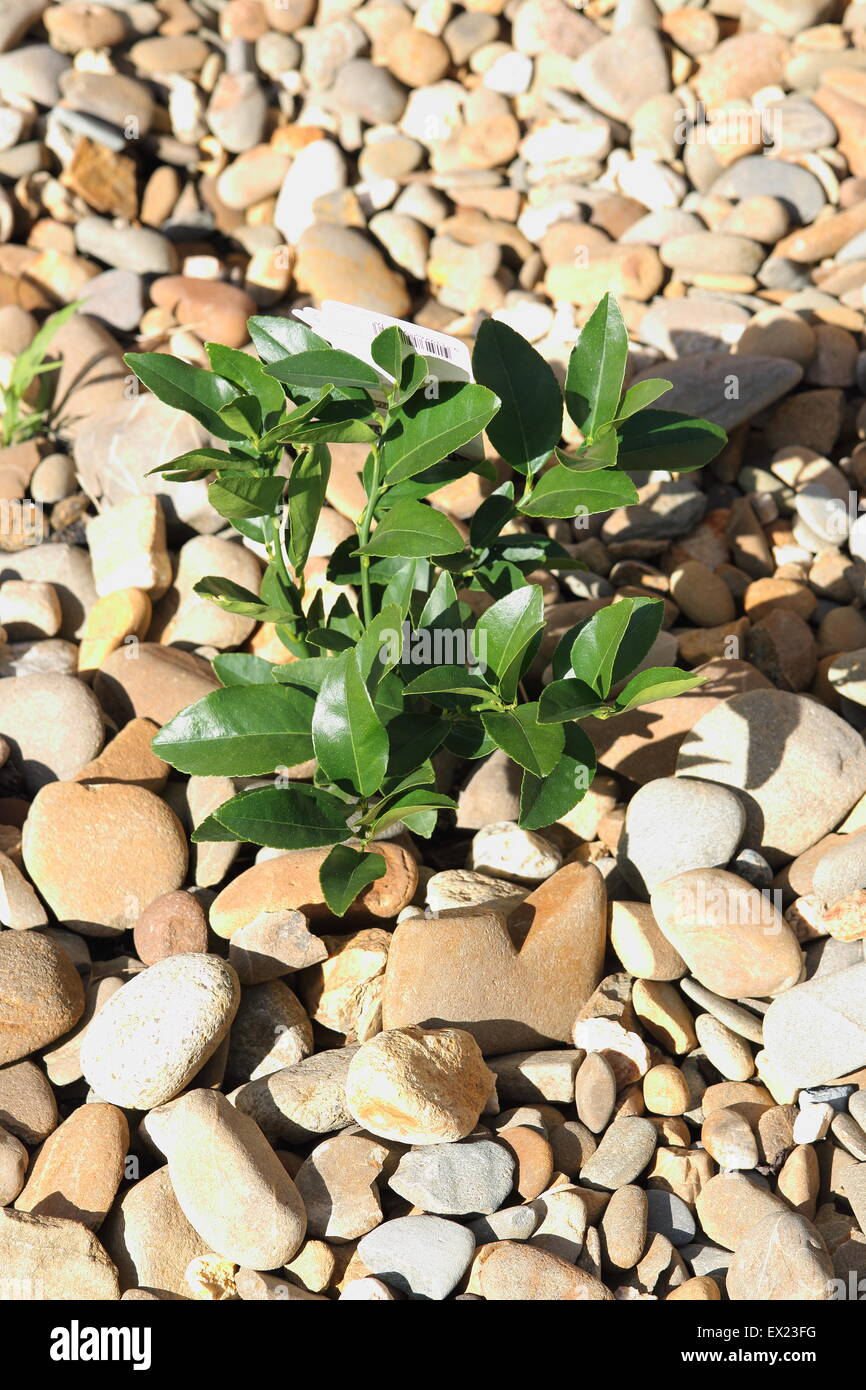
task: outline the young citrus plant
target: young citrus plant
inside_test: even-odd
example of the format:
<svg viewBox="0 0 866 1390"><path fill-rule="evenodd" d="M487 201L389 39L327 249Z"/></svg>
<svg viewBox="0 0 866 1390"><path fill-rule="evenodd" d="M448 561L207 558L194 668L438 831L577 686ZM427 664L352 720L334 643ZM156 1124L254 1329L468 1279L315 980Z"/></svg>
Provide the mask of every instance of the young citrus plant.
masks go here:
<svg viewBox="0 0 866 1390"><path fill-rule="evenodd" d="M320 869L324 898L338 916L386 867L374 841L397 823L426 838L455 802L437 790L433 758L440 749L467 760L501 749L522 769L520 824L537 830L560 819L583 797L595 771L594 746L577 721L589 715L606 717L696 685L698 678L677 668L646 668L622 684L648 654L662 623L661 601L631 597L609 605L564 635L552 658L552 679L544 688L531 671L545 627L542 589L528 574L583 566L532 523L600 512L638 501L632 474L662 468L682 472L706 465L725 445L725 433L711 423L650 407L671 385L656 379L624 389L629 339L617 304L607 296L588 321L569 360L564 405L583 440L571 453L561 448L564 399L546 361L520 336L494 319L481 324L473 356L474 382L438 379L398 326L387 327L372 342L369 361L332 347L305 325L288 318L253 317L248 331L259 358L215 344L206 345L212 371L160 354L129 355L126 360L144 384L164 401L191 414L226 447L203 448L175 459L160 470L172 480L210 477L209 501L244 537L259 544L268 559L259 595L217 576L201 579L195 590L229 611L272 623L294 660L278 665L239 651L213 660L222 687L172 718L153 740L159 755L183 773L255 778L316 759L312 782L279 778L229 799L195 830L195 841L232 839L284 849L330 847ZM362 478L366 500L353 535L333 552L326 575L341 591L331 607L305 592L304 571L329 478L330 442L368 443ZM484 430L514 477L494 487L464 533L428 500L436 490L471 471L498 482L491 464L462 456ZM489 605L477 620L473 611L484 594Z"/></svg>

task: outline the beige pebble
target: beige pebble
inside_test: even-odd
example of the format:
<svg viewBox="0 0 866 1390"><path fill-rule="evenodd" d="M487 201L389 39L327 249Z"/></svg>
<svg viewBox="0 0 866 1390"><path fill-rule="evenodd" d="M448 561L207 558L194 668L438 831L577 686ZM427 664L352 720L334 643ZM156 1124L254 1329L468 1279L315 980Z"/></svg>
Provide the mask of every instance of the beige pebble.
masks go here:
<svg viewBox="0 0 866 1390"><path fill-rule="evenodd" d="M409 1027L387 1030L361 1045L349 1065L346 1084L346 1103L355 1120L375 1135L418 1145L462 1139L472 1131L492 1091L494 1080L473 1037L462 1030Z"/></svg>
<svg viewBox="0 0 866 1390"><path fill-rule="evenodd" d="M692 1016L677 988L670 983L646 980L636 980L632 992L632 1002L636 1014L647 1030L667 1051L679 1055L690 1051L698 1044Z"/></svg>
<svg viewBox="0 0 866 1390"><path fill-rule="evenodd" d="M701 1131L701 1142L720 1167L727 1170L752 1169L756 1167L759 1160L757 1140L747 1120L735 1110L722 1108L715 1110L704 1119Z"/></svg>
<svg viewBox="0 0 866 1390"><path fill-rule="evenodd" d="M646 1107L651 1113L675 1116L681 1115L689 1108L691 1095L690 1087L687 1079L679 1068L665 1063L652 1067L643 1080L643 1091Z"/></svg>
<svg viewBox="0 0 866 1390"><path fill-rule="evenodd" d="M723 1076L733 1081L746 1081L755 1074L754 1057L747 1041L710 1014L704 1013L695 1018L695 1029L698 1041L709 1060Z"/></svg>
<svg viewBox="0 0 866 1390"><path fill-rule="evenodd" d="M687 973L687 964L662 933L656 922L649 904L617 901L610 904L610 934L611 944L623 966L629 973L639 978L662 981L679 979Z"/></svg>

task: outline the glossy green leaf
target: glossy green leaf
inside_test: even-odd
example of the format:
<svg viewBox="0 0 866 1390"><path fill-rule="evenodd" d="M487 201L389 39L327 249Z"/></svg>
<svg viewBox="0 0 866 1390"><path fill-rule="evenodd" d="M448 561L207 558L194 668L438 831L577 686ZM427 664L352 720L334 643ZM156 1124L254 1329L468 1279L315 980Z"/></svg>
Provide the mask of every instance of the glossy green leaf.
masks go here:
<svg viewBox="0 0 866 1390"><path fill-rule="evenodd" d="M502 528L514 514L514 485L507 481L483 502L470 522L470 541L473 546L482 549L488 546L498 537Z"/></svg>
<svg viewBox="0 0 866 1390"><path fill-rule="evenodd" d="M594 713L602 702L597 692L584 681L569 677L552 681L542 690L539 700L539 720L542 724L561 723L585 717Z"/></svg>
<svg viewBox="0 0 866 1390"><path fill-rule="evenodd" d="M256 619L263 622L280 622L291 616L284 608L272 608L253 592L230 580L209 576L196 582L193 587L196 594L213 602L224 611Z"/></svg>
<svg viewBox="0 0 866 1390"><path fill-rule="evenodd" d="M571 668L575 677L585 683L603 699L608 695L613 679L614 665L619 648L629 625L632 611L628 599L601 609L590 618L576 637L571 650Z"/></svg>
<svg viewBox="0 0 866 1390"><path fill-rule="evenodd" d="M611 683L614 687L643 661L659 634L664 616L664 602L660 599L636 597L620 600L620 604L627 603L631 611L627 627L621 640L613 666Z"/></svg>
<svg viewBox="0 0 866 1390"><path fill-rule="evenodd" d="M322 790L303 783L296 783L285 786L260 787L242 793L218 808L217 819L238 837L253 844L286 850L313 848L334 844L346 838L349 833L346 822L350 807L338 798Z"/></svg>
<svg viewBox="0 0 866 1390"><path fill-rule="evenodd" d="M563 727L558 724L541 724L538 720L538 703L534 702L521 705L510 711L482 711L481 718L484 728L499 748L523 768L537 776L546 777L555 766L564 746Z"/></svg>
<svg viewBox="0 0 866 1390"><path fill-rule="evenodd" d="M312 757L313 745L310 729L314 702L305 690L275 685L236 686L217 689L194 704L182 710L155 734L152 745L160 757L182 772L198 775L244 776L269 773L280 767L293 766Z"/></svg>
<svg viewBox="0 0 866 1390"><path fill-rule="evenodd" d="M242 437L239 432L226 424L219 414L220 410L241 394L237 387L210 371L187 363L168 354L157 353L125 354L124 361L148 389L164 403L190 414L210 432L220 438L232 440Z"/></svg>
<svg viewBox="0 0 866 1390"><path fill-rule="evenodd" d="M283 665L275 666L273 670L273 678L278 684L292 685L317 694L322 684L332 667L333 658L316 656L306 658Z"/></svg>
<svg viewBox="0 0 866 1390"><path fill-rule="evenodd" d="M727 444L727 434L720 427L706 420L698 419L677 412L660 409L645 411L623 422L620 432L619 466L630 471L645 471L661 469L677 472L688 472L704 466L717 456Z"/></svg>
<svg viewBox="0 0 866 1390"><path fill-rule="evenodd" d="M705 678L677 668L657 667L642 671L629 682L616 699L617 710L624 711L654 701L672 697L703 684Z"/></svg>
<svg viewBox="0 0 866 1390"><path fill-rule="evenodd" d="M621 397L628 354L628 331L616 300L608 293L602 299L582 329L568 364L565 387L566 408L571 419L587 438L592 438L598 428L615 418Z"/></svg>
<svg viewBox="0 0 866 1390"><path fill-rule="evenodd" d="M496 411L498 399L483 386L469 383L441 382L437 398L429 400L424 395L416 394L403 406L391 412L389 426L383 437L380 450L383 477L390 485L410 478L439 463L456 450L466 445L483 430Z"/></svg>
<svg viewBox="0 0 866 1390"><path fill-rule="evenodd" d="M240 388L242 392L254 396L260 404L263 422L268 416L281 413L285 407L285 395L279 382L265 372L259 361L247 353L215 343L208 342L204 345L213 371Z"/></svg>
<svg viewBox="0 0 866 1390"><path fill-rule="evenodd" d="M523 829L538 830L553 825L581 801L592 781L596 767L596 755L591 739L577 726L572 724L565 727L563 748L556 765L546 777L540 778L528 771L524 772L521 786L519 824Z"/></svg>
<svg viewBox="0 0 866 1390"><path fill-rule="evenodd" d="M464 541L454 524L444 515L418 501L406 500L397 503L385 516L362 551L370 555L421 558L443 555L463 550Z"/></svg>
<svg viewBox="0 0 866 1390"><path fill-rule="evenodd" d="M428 787L410 789L393 802L374 822L374 828L378 833L402 820L410 828L427 837L431 834L441 811L455 808L456 804L451 797L436 792Z"/></svg>
<svg viewBox="0 0 866 1390"><path fill-rule="evenodd" d="M499 410L488 426L487 432L492 444L504 459L521 473L534 473L542 466L562 435L562 398L555 375L546 361L525 339L506 324L493 319L486 319L480 324L473 353L473 373L477 381L490 388L501 401Z"/></svg>
<svg viewBox="0 0 866 1390"><path fill-rule="evenodd" d="M352 648L332 660L333 670L326 674L317 697L312 722L313 747L321 768L326 775L337 783L347 783L364 796L369 796L379 788L386 772L388 757L388 734L374 708L355 653Z"/></svg>
<svg viewBox="0 0 866 1390"><path fill-rule="evenodd" d="M658 399L672 389L672 382L661 378L654 378L641 381L636 383L628 389L619 407L617 414L617 423L624 421L650 406Z"/></svg>
<svg viewBox="0 0 866 1390"><path fill-rule="evenodd" d="M282 496L285 479L279 476L253 477L247 474L224 473L208 486L208 498L212 506L225 518L233 521L238 518L253 519L274 514Z"/></svg>
<svg viewBox="0 0 866 1390"><path fill-rule="evenodd" d="M464 666L449 665L431 666L415 678L405 689L405 694L411 696L445 693L452 693L487 697L491 695L491 687L482 677L467 670Z"/></svg>
<svg viewBox="0 0 866 1390"><path fill-rule="evenodd" d="M175 474L187 472L199 476L221 471L236 472L248 469L261 469L261 459L235 451L229 452L207 448L193 450L178 456L149 470L144 476Z"/></svg>
<svg viewBox="0 0 866 1390"><path fill-rule="evenodd" d="M398 384L401 377L404 357L410 349L408 341L397 325L392 325L380 332L372 341L370 351L374 361L381 369Z"/></svg>
<svg viewBox="0 0 866 1390"><path fill-rule="evenodd" d="M308 390L316 390L327 384L345 388L379 389L380 379L374 368L352 354L335 349L327 348L298 353L293 357L270 363L265 370L270 374L291 387L298 387Z"/></svg>
<svg viewBox="0 0 866 1390"><path fill-rule="evenodd" d="M272 316L254 316L248 320L247 325L251 340L262 362L274 363L303 352L328 349L328 343L301 321L292 317Z"/></svg>
<svg viewBox="0 0 866 1390"><path fill-rule="evenodd" d="M321 888L327 905L336 916L342 917L361 892L372 883L385 874L387 866L383 855L373 852L368 852L343 844L337 844L330 852L320 867L319 876Z"/></svg>
<svg viewBox="0 0 866 1390"><path fill-rule="evenodd" d="M638 499L637 488L626 474L607 469L576 473L558 463L542 475L529 497L518 502L518 510L528 516L550 518L571 518L577 515L587 515L635 503Z"/></svg>
<svg viewBox="0 0 866 1390"><path fill-rule="evenodd" d="M321 444L303 449L294 461L286 491L286 501L288 516L288 555L294 570L298 575L306 563L324 501L330 472L331 461L329 451Z"/></svg>
<svg viewBox="0 0 866 1390"><path fill-rule="evenodd" d="M224 686L243 686L269 684L273 681L274 664L253 654L244 652L223 652L214 657L212 664L215 673Z"/></svg>
<svg viewBox="0 0 866 1390"><path fill-rule="evenodd" d="M543 594L540 585L529 584L499 600L487 610L476 623L473 644L477 661L496 677L496 682L504 700L509 701L514 698L520 673L521 660L532 639L544 626Z"/></svg>

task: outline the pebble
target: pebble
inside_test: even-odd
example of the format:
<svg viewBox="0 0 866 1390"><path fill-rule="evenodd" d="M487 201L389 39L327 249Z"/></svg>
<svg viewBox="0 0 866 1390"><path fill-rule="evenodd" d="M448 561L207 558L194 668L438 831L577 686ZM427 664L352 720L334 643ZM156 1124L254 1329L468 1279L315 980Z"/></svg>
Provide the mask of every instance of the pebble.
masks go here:
<svg viewBox="0 0 866 1390"><path fill-rule="evenodd" d="M706 1013L697 1016L695 1020L697 1039L712 1065L726 1078L736 1081L745 1081L754 1075L755 1069L753 1054L744 1039L713 1015Z"/></svg>
<svg viewBox="0 0 866 1390"><path fill-rule="evenodd" d="M737 1248L727 1273L726 1284L728 1295L733 1301L826 1300L833 1296L833 1264L823 1240L813 1225L796 1212L780 1212L765 1217L748 1230Z"/></svg>
<svg viewBox="0 0 866 1390"><path fill-rule="evenodd" d="M562 1301L609 1301L613 1298L606 1286L592 1274L550 1252L534 1248L531 1244L502 1241L490 1247L480 1266L479 1281L483 1297L489 1301Z"/></svg>
<svg viewBox="0 0 866 1390"><path fill-rule="evenodd" d="M611 945L625 969L635 977L657 980L677 980L688 971L686 963L661 932L648 904L618 901L610 904L610 933Z"/></svg>
<svg viewBox="0 0 866 1390"><path fill-rule="evenodd" d="M120 1297L118 1272L98 1238L80 1222L17 1211L0 1207L0 1256L3 1264L5 1297L15 1301L30 1301L35 1294L40 1299L55 1300L68 1298L70 1290L84 1300L113 1301Z"/></svg>
<svg viewBox="0 0 866 1390"><path fill-rule="evenodd" d="M562 856L557 847L534 832L521 830L515 823L501 822L487 825L472 838L472 865L475 870L530 884L535 884L551 876L562 864Z"/></svg>
<svg viewBox="0 0 866 1390"><path fill-rule="evenodd" d="M467 1270L475 1250L475 1241L470 1231L454 1222L439 1216L425 1214L402 1217L387 1221L363 1237L357 1247L358 1257L371 1274L382 1277L387 1285L415 1299L442 1300L452 1292Z"/></svg>
<svg viewBox="0 0 866 1390"><path fill-rule="evenodd" d="M65 675L47 674L11 677L0 683L0 731L18 753L26 788L33 794L54 780L67 781L98 753L104 738L104 725L101 711L91 692L75 678Z"/></svg>
<svg viewBox="0 0 866 1390"><path fill-rule="evenodd" d="M796 1085L804 1087L831 1081L866 1064L866 1014L863 1007L863 985L866 978L866 966L862 963L797 985L771 1004L764 1017L764 1046L774 1069ZM816 1026L816 1017L822 1020L821 1028Z"/></svg>
<svg viewBox="0 0 866 1390"><path fill-rule="evenodd" d="M6 932L0 933L0 1018L4 1024L0 1052L0 1065L17 1061L63 1036L76 1024L84 1011L84 990L81 979L70 958L61 948L37 932Z"/></svg>
<svg viewBox="0 0 866 1390"><path fill-rule="evenodd" d="M92 1230L98 1230L111 1207L123 1176L129 1141L129 1128L123 1112L111 1104L95 1103L79 1107L51 1134L42 1147L15 1202L15 1209L36 1215L78 1222Z"/></svg>
<svg viewBox="0 0 866 1390"><path fill-rule="evenodd" d="M228 1030L239 1006L239 985L233 969L217 957L198 953L166 957L130 980L105 1005L89 1026L80 1052L84 1076L100 1097L124 1108L149 1109L176 1096L216 1050Z"/></svg>
<svg viewBox="0 0 866 1390"><path fill-rule="evenodd" d="M389 1180L389 1186L415 1207L430 1213L447 1216L491 1214L502 1206L511 1190L515 1174L514 1159L505 1146L494 1141L479 1139L457 1144L431 1144L403 1156Z"/></svg>
<svg viewBox="0 0 866 1390"><path fill-rule="evenodd" d="M656 1130L649 1120L639 1117L628 1117L613 1122L606 1131L598 1147L581 1172L581 1183L591 1189L612 1191L631 1183L640 1175L651 1161L656 1145Z"/></svg>
<svg viewBox="0 0 866 1390"><path fill-rule="evenodd" d="M295 1176L295 1182L306 1212L308 1236L340 1242L357 1240L383 1221L377 1182L389 1155L388 1147L360 1134L341 1134L328 1139L318 1145L300 1166Z"/></svg>
<svg viewBox="0 0 866 1390"><path fill-rule="evenodd" d="M346 1086L346 1103L354 1119L372 1133L382 1137L417 1144L432 1144L464 1138L475 1126L491 1092L494 1080L472 1035L457 1029L391 1028L363 1044L350 1062Z"/></svg>
<svg viewBox="0 0 866 1390"><path fill-rule="evenodd" d="M708 989L727 999L781 994L799 982L803 958L795 938L770 900L749 884L724 870L697 868L667 880L653 892L651 907L661 930L683 956L696 979Z"/></svg>
<svg viewBox="0 0 866 1390"><path fill-rule="evenodd" d="M28 874L59 920L88 935L112 937L129 928L156 897L179 888L186 875L187 849L185 833L173 812L153 793L133 784L59 782L46 784L33 803L24 832L23 855Z"/></svg>
<svg viewBox="0 0 866 1390"><path fill-rule="evenodd" d="M640 892L650 893L664 881L688 870L725 866L734 855L745 828L746 814L738 795L724 788L684 777L653 780L639 789L629 804L624 829L617 851L618 866L632 886Z"/></svg>
<svg viewBox="0 0 866 1390"><path fill-rule="evenodd" d="M596 1135L605 1130L612 1116L616 1100L617 1084L615 1072L609 1060L600 1052L590 1052L579 1067L575 1081L575 1104L579 1120Z"/></svg>
<svg viewBox="0 0 866 1390"><path fill-rule="evenodd" d="M216 1254L252 1269L269 1270L288 1263L298 1252L306 1232L306 1217L299 1191L254 1121L233 1107L226 1098L216 1091L199 1089L190 1091L173 1106L168 1130L170 1179L180 1208L195 1231ZM225 1201L226 1190L233 1192L230 1206Z"/></svg>

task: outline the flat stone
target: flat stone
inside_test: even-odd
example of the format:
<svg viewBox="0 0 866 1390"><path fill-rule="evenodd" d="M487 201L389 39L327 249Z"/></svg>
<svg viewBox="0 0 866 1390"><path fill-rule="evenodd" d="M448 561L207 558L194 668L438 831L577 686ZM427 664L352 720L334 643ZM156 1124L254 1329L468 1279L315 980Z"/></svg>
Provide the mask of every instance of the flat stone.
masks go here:
<svg viewBox="0 0 866 1390"><path fill-rule="evenodd" d="M797 1212L778 1212L763 1218L749 1230L737 1248L728 1270L726 1285L729 1298L733 1301L788 1301L797 1300L826 1301L833 1297L833 1264L823 1239L811 1223Z"/></svg>
<svg viewBox="0 0 866 1390"><path fill-rule="evenodd" d="M729 431L746 422L792 390L801 380L804 371L797 363L774 357L738 355L734 358L716 352L692 354L665 365L666 379L672 382L673 390L667 393L658 404L659 409L686 412L709 419ZM658 376L654 366L636 374L633 383Z"/></svg>
<svg viewBox="0 0 866 1390"><path fill-rule="evenodd" d="M115 1301L120 1295L118 1272L103 1246L94 1234L79 1222L16 1211L8 1208L0 1208L0 1257L3 1269L2 1286L4 1300L16 1301L84 1299L98 1301Z"/></svg>
<svg viewBox="0 0 866 1390"><path fill-rule="evenodd" d="M335 299L344 302L355 302L359 307L398 317L404 317L409 310L408 294L402 278L389 269L383 257L374 244L358 231L328 223L320 223L309 227L302 234L298 243L295 276L297 286L318 300Z"/></svg>
<svg viewBox="0 0 866 1390"><path fill-rule="evenodd" d="M575 1104L579 1120L595 1134L600 1134L606 1129L614 1109L617 1090L617 1082L613 1066L602 1052L593 1052L588 1054L579 1067L575 1083Z"/></svg>
<svg viewBox="0 0 866 1390"><path fill-rule="evenodd" d="M217 956L190 954L166 958L137 975L110 999L91 1022L81 1048L82 1071L98 1096L127 1109L150 1109L176 1096L216 1050L229 1028L239 1005L239 984L233 970Z"/></svg>
<svg viewBox="0 0 866 1390"><path fill-rule="evenodd" d="M423 1211L446 1216L489 1214L495 1212L505 1201L513 1185L515 1170L514 1158L505 1146L492 1140L475 1139L453 1144L433 1144L403 1155L388 1185L401 1196Z"/></svg>
<svg viewBox="0 0 866 1390"><path fill-rule="evenodd" d="M656 30L644 25L632 25L624 28L590 47L576 63L573 80L582 97L597 109L616 120L629 121L645 100L670 88L669 62ZM634 60L637 53L641 55L639 63Z"/></svg>
<svg viewBox="0 0 866 1390"><path fill-rule="evenodd" d="M864 999L866 964L860 964L799 984L771 1004L764 1017L764 1045L774 1072L800 1088L831 1081L866 1065L866 1005Z"/></svg>
<svg viewBox="0 0 866 1390"><path fill-rule="evenodd" d="M773 904L756 889L735 875L719 869L689 870L661 884L652 894L651 907L661 930L681 954L700 983L724 998L761 997L786 991L798 982L802 968L802 956L796 939Z"/></svg>
<svg viewBox="0 0 866 1390"><path fill-rule="evenodd" d="M385 1029L417 1023L450 1023L473 1032L485 1053L506 1052L569 1039L575 1015L592 992L600 976L605 936L605 896L602 878L592 866L566 865L532 893L508 919L494 913L434 920L411 919L400 922L395 930L386 972L382 1019ZM473 970L465 969L465 959L473 960Z"/></svg>
<svg viewBox="0 0 866 1390"><path fill-rule="evenodd" d="M114 1206L101 1230L101 1238L118 1268L122 1289L148 1289L160 1291L163 1296L189 1298L186 1271L192 1260L209 1252L210 1246L192 1227L178 1204L170 1179L168 1166L163 1166L130 1185Z"/></svg>
<svg viewBox="0 0 866 1390"><path fill-rule="evenodd" d="M770 1191L765 1181L756 1175L741 1173L722 1173L712 1177L703 1186L697 1197L697 1214L702 1230L709 1240L729 1250L737 1250L749 1231L765 1218L773 1218L790 1211L785 1203Z"/></svg>
<svg viewBox="0 0 866 1390"><path fill-rule="evenodd" d="M239 1087L230 1097L238 1109L254 1118L270 1141L294 1144L303 1143L350 1125L354 1120L346 1106L346 1078L351 1061L357 1051L357 1047L344 1047L320 1052L284 1069Z"/></svg>
<svg viewBox="0 0 866 1390"><path fill-rule="evenodd" d="M650 892L660 883L686 870L725 866L733 856L745 829L745 810L736 795L718 786L681 777L661 779L645 784L629 802L624 830L617 847L617 863L627 879L639 891Z"/></svg>
<svg viewBox="0 0 866 1390"><path fill-rule="evenodd" d="M370 1273L381 1277L386 1284L414 1299L443 1300L452 1292L468 1268L475 1249L474 1237L468 1229L442 1217L431 1215L414 1215L387 1221L360 1239L357 1249L358 1257Z"/></svg>
<svg viewBox="0 0 866 1390"><path fill-rule="evenodd" d="M321 938L309 932L305 915L293 908L263 915L264 920L252 922L236 930L230 942L228 960L237 972L242 984L254 984L301 970L328 959L328 950Z"/></svg>
<svg viewBox="0 0 866 1390"><path fill-rule="evenodd" d="M809 170L783 160L768 160L759 155L748 155L737 161L715 181L710 190L712 194L736 201L760 194L776 198L785 204L798 222L807 225L815 219L828 200L820 182Z"/></svg>
<svg viewBox="0 0 866 1390"><path fill-rule="evenodd" d="M343 1134L327 1139L317 1146L299 1168L295 1180L307 1214L307 1236L339 1243L356 1240L366 1234L383 1220L377 1185L377 1181L389 1156L388 1146L360 1134Z"/></svg>
<svg viewBox="0 0 866 1390"><path fill-rule="evenodd" d="M296 1063L313 1051L312 1026L308 1016L296 994L279 979L244 987L241 992L239 1006L231 1026L226 1072L230 1082L244 1083L281 1070Z"/></svg>
<svg viewBox="0 0 866 1390"><path fill-rule="evenodd" d="M37 1064L31 1061L23 1060L0 1067L0 1125L7 1132L30 1145L40 1144L53 1131L59 1120L57 1102L52 1088L45 1074Z"/></svg>
<svg viewBox="0 0 866 1390"><path fill-rule="evenodd" d="M677 774L720 783L736 789L746 808L745 846L759 850L772 864L801 853L837 824L866 788L866 754L861 739L838 715L805 696L779 691L753 691L733 698L703 717L684 738L677 760ZM798 792L805 780L811 790L807 806Z"/></svg>
<svg viewBox="0 0 866 1390"><path fill-rule="evenodd" d="M602 1282L591 1274L554 1254L527 1244L504 1241L491 1246L480 1268L480 1288L487 1301L611 1301L613 1296Z"/></svg>
<svg viewBox="0 0 866 1390"><path fill-rule="evenodd" d="M110 1104L96 1103L79 1106L49 1137L41 1148L22 1191L15 1202L15 1210L78 1222L92 1230L98 1230L110 1209L123 1176L129 1141L129 1127L122 1111Z"/></svg>
<svg viewBox="0 0 866 1390"><path fill-rule="evenodd" d="M21 763L25 786L32 794L51 782L69 780L100 751L104 737L104 727L100 709L91 691L73 676L49 674L12 677L0 682L0 731L17 753Z"/></svg>

